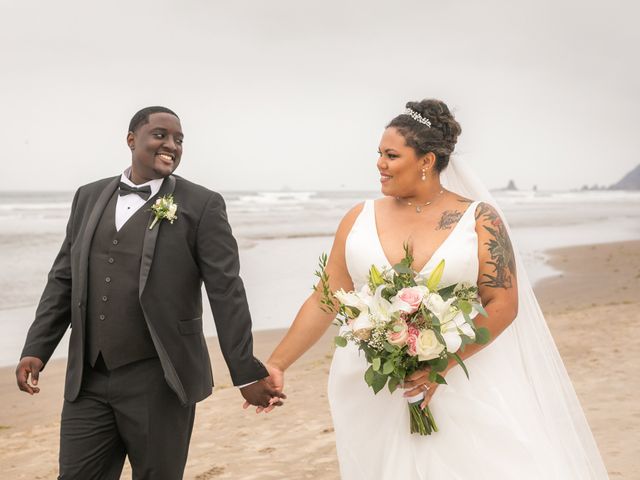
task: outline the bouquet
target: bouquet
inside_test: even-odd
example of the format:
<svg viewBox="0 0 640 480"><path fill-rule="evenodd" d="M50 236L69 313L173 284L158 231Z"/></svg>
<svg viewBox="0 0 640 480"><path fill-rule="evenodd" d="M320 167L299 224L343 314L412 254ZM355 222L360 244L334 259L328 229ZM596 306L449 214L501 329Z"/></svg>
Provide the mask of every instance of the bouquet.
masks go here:
<svg viewBox="0 0 640 480"><path fill-rule="evenodd" d="M364 375L364 380L376 394L386 386L392 394L401 385L405 378L420 369L429 368L429 382L447 384L442 374L447 368L451 359L455 360L469 377L468 371L457 352L472 343L486 344L490 338L487 328L476 328L472 319L474 312L488 316L479 300L477 287L469 284L456 284L439 288L446 262L441 261L428 277L417 274L411 267L413 260L409 247L404 244L405 256L401 262L390 269L379 269L372 264L368 276L368 283L358 291L330 291L328 275L326 271L327 257L324 253L320 259L320 267L316 274L320 279L321 307L327 312L336 313L336 323L343 327L335 340L337 347L345 347L350 341L364 353L369 366ZM410 432L428 436L438 429L429 407L420 408L424 397L422 393L408 400L410 415Z"/></svg>

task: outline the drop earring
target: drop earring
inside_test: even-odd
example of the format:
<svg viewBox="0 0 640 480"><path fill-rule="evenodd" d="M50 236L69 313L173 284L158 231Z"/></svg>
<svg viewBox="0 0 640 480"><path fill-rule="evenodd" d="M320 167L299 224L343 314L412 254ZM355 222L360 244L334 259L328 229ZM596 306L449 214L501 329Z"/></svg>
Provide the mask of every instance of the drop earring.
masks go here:
<svg viewBox="0 0 640 480"><path fill-rule="evenodd" d="M424 168L423 167L422 172L421 180L424 181L426 180L426 168Z"/></svg>

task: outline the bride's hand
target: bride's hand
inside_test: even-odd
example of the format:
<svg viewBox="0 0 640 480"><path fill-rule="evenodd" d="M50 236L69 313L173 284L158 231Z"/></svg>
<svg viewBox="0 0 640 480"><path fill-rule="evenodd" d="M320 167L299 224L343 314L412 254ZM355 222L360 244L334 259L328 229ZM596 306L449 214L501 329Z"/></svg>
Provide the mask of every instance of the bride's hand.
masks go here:
<svg viewBox="0 0 640 480"><path fill-rule="evenodd" d="M420 406L423 410L428 405L435 392L439 386L439 384L434 382L430 382L428 376L429 378L430 369L428 368L417 371L405 378L405 381L403 387L406 391L404 394L405 397L411 397L423 393L424 395L424 399ZM443 375L447 372L443 372Z"/></svg>

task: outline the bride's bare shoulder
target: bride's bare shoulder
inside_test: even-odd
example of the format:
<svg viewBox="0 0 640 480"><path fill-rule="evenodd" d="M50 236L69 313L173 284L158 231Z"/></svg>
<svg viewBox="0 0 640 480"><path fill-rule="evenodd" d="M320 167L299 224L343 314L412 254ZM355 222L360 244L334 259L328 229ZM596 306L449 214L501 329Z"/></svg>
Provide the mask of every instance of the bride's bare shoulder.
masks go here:
<svg viewBox="0 0 640 480"><path fill-rule="evenodd" d="M344 226L350 229L355 221L362 211L366 202L360 202L351 208L344 216L341 221L339 229Z"/></svg>
<svg viewBox="0 0 640 480"><path fill-rule="evenodd" d="M456 193L452 192L450 192L452 196L452 200L456 202L460 202L462 204L470 204L474 202L474 200L465 197Z"/></svg>
<svg viewBox="0 0 640 480"><path fill-rule="evenodd" d="M366 203L366 200L353 206L343 217L340 223L336 233L336 237L341 237L345 238L351 230L356 220L363 210ZM376 203L380 200L375 200Z"/></svg>

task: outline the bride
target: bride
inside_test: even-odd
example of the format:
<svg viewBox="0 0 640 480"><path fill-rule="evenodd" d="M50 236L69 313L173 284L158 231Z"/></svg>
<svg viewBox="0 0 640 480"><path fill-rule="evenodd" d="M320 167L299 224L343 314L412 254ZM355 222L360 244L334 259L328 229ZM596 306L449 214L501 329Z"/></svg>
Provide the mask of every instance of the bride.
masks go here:
<svg viewBox="0 0 640 480"><path fill-rule="evenodd" d="M350 480L401 479L405 480L488 479L604 479L607 473L579 403L524 272L509 239L508 229L487 190L457 160L449 161L461 129L448 107L438 99L407 103L407 110L393 119L382 134L377 162L383 198L359 204L346 214L337 231L326 269L332 291L360 289L372 264L383 267L395 266L404 256L403 243L410 242L414 260L413 269L426 275L444 258L446 264L441 285L465 282L476 284L488 317L476 317L475 324L490 329L492 342L487 345L468 344L462 355L470 374L469 380L453 360L445 375L446 385L428 382L428 371L419 371L405 379L404 389L391 393L385 388L375 396L362 378L368 363L353 344L337 349L332 362L328 388L342 479ZM285 370L321 337L334 319L320 308L320 293L313 293L305 302L283 340L274 351L267 365L274 383L282 389ZM440 430L430 436L410 435L406 398L423 392Z"/></svg>

